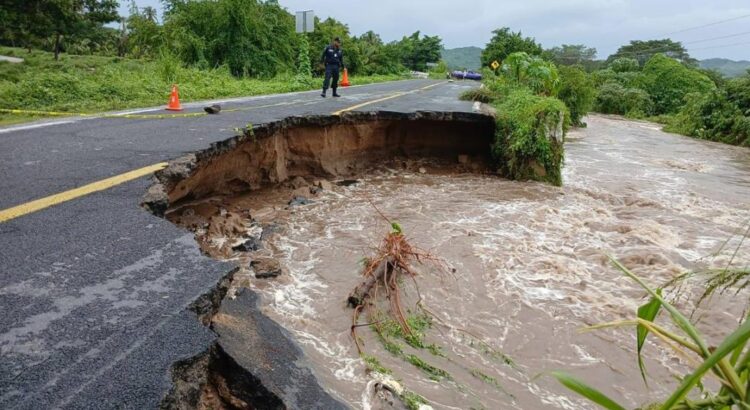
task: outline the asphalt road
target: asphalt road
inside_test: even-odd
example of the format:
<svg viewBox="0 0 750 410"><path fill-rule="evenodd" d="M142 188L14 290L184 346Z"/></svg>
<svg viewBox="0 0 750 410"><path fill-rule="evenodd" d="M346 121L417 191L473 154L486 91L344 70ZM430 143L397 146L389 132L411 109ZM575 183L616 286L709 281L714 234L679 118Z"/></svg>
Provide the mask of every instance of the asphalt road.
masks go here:
<svg viewBox="0 0 750 410"><path fill-rule="evenodd" d="M0 223L0 408L155 408L171 386L169 370L173 362L202 353L217 336L200 324L187 306L219 281L232 267L202 256L190 234L138 207L151 179L144 177ZM357 110L414 111L418 110L471 111L472 104L457 100L457 95L476 84L413 80L340 89L343 97L321 99L318 91L229 100L221 104L226 111L218 115L170 119L80 118L60 119L0 129L0 210L174 158L235 135L234 128L276 120L292 115L327 114L375 100ZM200 112L205 104L185 104L187 112ZM163 114L163 110L147 110L144 115Z"/></svg>

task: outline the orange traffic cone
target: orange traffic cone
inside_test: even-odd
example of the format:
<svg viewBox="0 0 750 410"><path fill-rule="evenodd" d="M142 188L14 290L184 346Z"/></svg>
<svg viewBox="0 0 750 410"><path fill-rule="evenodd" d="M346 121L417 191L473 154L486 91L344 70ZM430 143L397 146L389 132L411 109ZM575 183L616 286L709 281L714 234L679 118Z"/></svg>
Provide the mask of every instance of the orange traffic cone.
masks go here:
<svg viewBox="0 0 750 410"><path fill-rule="evenodd" d="M183 110L183 109L180 103L179 98L177 87L177 86L173 84L173 85L170 98L168 104L166 108L168 110L179 111Z"/></svg>
<svg viewBox="0 0 750 410"><path fill-rule="evenodd" d="M350 86L350 83L348 77L348 70L345 68L344 67L342 79L340 83L340 85L346 87Z"/></svg>

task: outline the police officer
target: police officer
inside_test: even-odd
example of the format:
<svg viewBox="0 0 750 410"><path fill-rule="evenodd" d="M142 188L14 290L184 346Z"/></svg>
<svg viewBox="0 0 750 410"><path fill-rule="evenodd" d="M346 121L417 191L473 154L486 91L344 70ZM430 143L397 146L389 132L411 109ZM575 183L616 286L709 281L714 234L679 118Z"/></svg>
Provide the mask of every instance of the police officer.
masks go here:
<svg viewBox="0 0 750 410"><path fill-rule="evenodd" d="M343 51L340 46L340 40L337 36L333 41L333 42L324 49L322 56L321 61L325 66L325 75L321 97L325 98L329 83L333 93L333 97L341 97L337 92L340 69L344 68Z"/></svg>

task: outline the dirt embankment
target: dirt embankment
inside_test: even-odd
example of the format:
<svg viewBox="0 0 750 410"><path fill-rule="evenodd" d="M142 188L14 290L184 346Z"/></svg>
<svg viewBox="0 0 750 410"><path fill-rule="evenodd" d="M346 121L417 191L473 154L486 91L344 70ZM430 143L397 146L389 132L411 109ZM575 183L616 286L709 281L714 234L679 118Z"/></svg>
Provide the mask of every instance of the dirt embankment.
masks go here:
<svg viewBox="0 0 750 410"><path fill-rule="evenodd" d="M214 144L210 148L174 161L164 170L156 174L158 181L149 191L143 203L153 212L161 216L168 207L177 205L182 201L199 199L212 195L224 195L250 191L280 184L294 177L323 178L354 175L373 165L397 158L448 158L454 160L460 154L489 159L495 124L493 118L480 114L443 112L392 113L388 112L359 112L333 116L291 117L283 120L245 129L242 135Z"/></svg>

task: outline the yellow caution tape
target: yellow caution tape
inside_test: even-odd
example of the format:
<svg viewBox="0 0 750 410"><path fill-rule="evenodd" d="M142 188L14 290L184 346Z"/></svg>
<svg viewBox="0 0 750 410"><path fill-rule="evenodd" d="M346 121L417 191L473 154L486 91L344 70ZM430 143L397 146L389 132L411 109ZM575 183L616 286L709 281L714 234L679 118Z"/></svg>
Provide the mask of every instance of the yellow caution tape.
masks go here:
<svg viewBox="0 0 750 410"><path fill-rule="evenodd" d="M165 114L116 114L63 112L13 109L4 109L0 108L0 113L22 115L60 117L110 118L143 119L159 119L182 118L199 117L208 115L208 113L204 112ZM398 97L403 95L417 92L431 88L441 84L442 82L429 85L418 89L405 92L399 92L382 98L369 101L337 111L333 113L335 115L371 104ZM223 109L220 111L226 113L235 112L243 112L258 109L309 103L310 101L304 100L302 101L296 100L256 106L243 107L230 109Z"/></svg>
<svg viewBox="0 0 750 410"><path fill-rule="evenodd" d="M159 119L172 118L195 117L208 115L204 112L168 114L107 114L85 113L66 112L46 111L11 109L0 109L0 113L14 114L29 115L48 116L86 117L93 118L118 118L141 119Z"/></svg>
<svg viewBox="0 0 750 410"><path fill-rule="evenodd" d="M154 114L150 115L146 114L114 114L94 115L95 117L106 118L118 118L141 119L156 119L177 118L196 117L208 115L206 112L198 112L194 113L168 114Z"/></svg>
<svg viewBox="0 0 750 410"><path fill-rule="evenodd" d="M0 113L23 115L46 116L84 117L91 118L116 118L139 119L157 119L180 118L199 117L209 115L205 112L186 113L164 114L108 114L86 113L46 111L11 109L0 109ZM294 102L284 102L264 105L221 110L221 112L239 112L257 109L297 104L301 102L296 101Z"/></svg>
<svg viewBox="0 0 750 410"><path fill-rule="evenodd" d="M69 113L64 112L42 111L25 110L15 109L0 109L0 113L15 114L41 115L50 116L88 116L93 114Z"/></svg>

